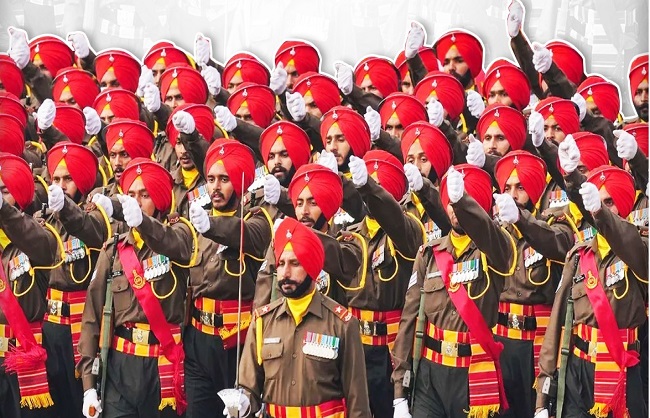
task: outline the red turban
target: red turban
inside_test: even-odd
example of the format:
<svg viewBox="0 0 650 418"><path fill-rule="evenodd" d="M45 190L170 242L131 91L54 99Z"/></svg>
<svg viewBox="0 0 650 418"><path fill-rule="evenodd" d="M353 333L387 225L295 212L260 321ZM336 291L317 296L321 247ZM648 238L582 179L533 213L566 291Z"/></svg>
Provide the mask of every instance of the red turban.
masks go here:
<svg viewBox="0 0 650 418"><path fill-rule="evenodd" d="M127 165L120 179L120 187L126 194L135 180L140 177L153 202L156 209L161 212L166 212L171 209L172 197L173 180L169 172L159 164L147 158L137 158L130 161Z"/></svg>
<svg viewBox="0 0 650 418"><path fill-rule="evenodd" d="M477 127L477 131L480 136L480 140L482 141L487 130L494 121L504 134L510 146L511 150L518 150L523 148L526 138L526 123L524 115L519 111L511 107L496 103L487 107L481 115Z"/></svg>
<svg viewBox="0 0 650 418"><path fill-rule="evenodd" d="M253 182L255 174L255 163L253 151L243 144L235 140L222 138L218 138L210 146L206 154L204 172L207 174L212 166L220 160L223 164L225 169L234 187L234 191L237 196L241 198L242 188L246 190ZM244 183L242 186L242 172L244 175Z"/></svg>
<svg viewBox="0 0 650 418"><path fill-rule="evenodd" d="M116 118L126 118L134 120L139 120L139 100L135 94L130 91L119 88L107 89L100 93L94 100L93 107L100 116L104 109L107 107L113 112Z"/></svg>
<svg viewBox="0 0 650 418"><path fill-rule="evenodd" d="M580 130L580 124L577 110L573 102L570 100L552 96L537 103L535 110L540 113L545 121L552 115L565 134L572 134Z"/></svg>
<svg viewBox="0 0 650 418"><path fill-rule="evenodd" d="M439 63L432 47L423 46L418 49L418 54L424 65L427 71L439 71ZM405 52L402 50L395 59L395 65L400 73L402 81L404 80L409 71L407 60L405 56Z"/></svg>
<svg viewBox="0 0 650 418"><path fill-rule="evenodd" d="M320 55L316 47L306 41L294 40L287 40L281 44L276 53L275 58L275 63L276 67L281 61L286 69L289 64L293 64L299 74L312 71L315 72L319 72L320 66Z"/></svg>
<svg viewBox="0 0 650 418"><path fill-rule="evenodd" d="M460 164L453 167L463 175L464 179L464 188L466 193L470 196L490 215L492 211L492 181L488 173L478 167L468 164ZM443 207L446 208L450 202L447 190L447 175L445 174L440 185L440 194Z"/></svg>
<svg viewBox="0 0 650 418"><path fill-rule="evenodd" d="M352 109L342 106L336 106L323 115L321 122L320 133L324 146L326 146L327 138L327 134L333 124L336 123L350 146L352 153L361 159L370 149L370 132L367 123L363 117Z"/></svg>
<svg viewBox="0 0 650 418"><path fill-rule="evenodd" d="M73 106L57 103L56 105L56 115L52 125L63 133L72 143L81 144L86 133L85 130L85 118L83 112L77 108Z"/></svg>
<svg viewBox="0 0 650 418"><path fill-rule="evenodd" d="M62 160L64 160L67 168L75 184L82 195L87 195L94 187L98 170L98 160L94 153L88 148L82 145L69 142L60 142L50 149L47 155L47 166L51 178Z"/></svg>
<svg viewBox="0 0 650 418"><path fill-rule="evenodd" d="M138 86L139 78L141 70L141 66L137 59L129 53L125 51L115 49L111 49L98 54L95 60L95 67L97 78L100 82L107 71L112 68L116 78L122 88L130 91L135 92Z"/></svg>
<svg viewBox="0 0 650 418"><path fill-rule="evenodd" d="M75 59L74 52L66 42L59 38L51 35L45 35L34 38L29 42L30 52L30 59L32 62L37 55L40 58L47 70L52 74L52 79L56 76L59 70L73 65Z"/></svg>
<svg viewBox="0 0 650 418"><path fill-rule="evenodd" d="M300 75L294 84L293 91L299 93L304 97L310 94L315 104L322 113L328 112L332 107L340 105L341 101L341 97L339 91L336 81L326 75L313 72L308 72Z"/></svg>
<svg viewBox="0 0 650 418"><path fill-rule="evenodd" d="M0 152L12 154L18 156L22 156L25 144L24 131L25 126L16 118L8 114L0 113L0 138L3 138L0 142Z"/></svg>
<svg viewBox="0 0 650 418"><path fill-rule="evenodd" d="M578 87L585 78L584 69L584 59L581 53L574 46L567 42L563 41L554 41L546 44L546 48L550 50L553 53L552 60L573 84Z"/></svg>
<svg viewBox="0 0 650 418"><path fill-rule="evenodd" d="M24 89L24 82L22 72L11 58L4 54L0 54L0 82L6 91L18 97L21 97Z"/></svg>
<svg viewBox="0 0 650 418"><path fill-rule="evenodd" d="M276 262L277 263L288 244L291 244L291 249L309 277L315 280L323 269L325 256L324 249L320 239L312 229L304 225L295 219L290 217L285 217L280 224L275 234L274 243L273 242Z"/></svg>
<svg viewBox="0 0 650 418"><path fill-rule="evenodd" d="M229 98L227 104L230 111L234 114L245 104L249 109L252 118L256 125L265 129L271 123L275 115L275 94L269 87L262 85L250 83L242 83L233 93Z"/></svg>
<svg viewBox="0 0 650 418"><path fill-rule="evenodd" d="M335 215L342 203L343 199L343 189L340 177L332 171L319 164L312 163L301 166L296 172L291 181L288 189L288 193L292 201L294 206L296 206L298 197L306 187L308 187L322 212L323 216L329 221Z"/></svg>
<svg viewBox="0 0 650 418"><path fill-rule="evenodd" d="M270 81L270 73L267 67L256 57L249 53L239 53L232 56L226 64L222 73L222 86L227 87L233 76L239 72L243 82L250 82L263 85L268 85Z"/></svg>
<svg viewBox="0 0 650 418"><path fill-rule="evenodd" d="M581 94L586 101L592 100L598 108L603 116L611 122L615 122L620 110L620 93L616 85L599 76L588 76L578 88L577 92Z"/></svg>
<svg viewBox="0 0 650 418"><path fill-rule="evenodd" d="M633 98L640 83L645 80L648 81L648 53L637 56L633 59L630 64L629 74L630 88L630 93Z"/></svg>
<svg viewBox="0 0 650 418"><path fill-rule="evenodd" d="M502 193L505 191L506 184L509 178L516 174L521 184L528 195L532 204L535 205L541 197L546 187L546 181L547 167L542 159L526 151L520 150L516 150L508 153L498 161L495 167L495 176L499 187Z"/></svg>
<svg viewBox="0 0 650 418"><path fill-rule="evenodd" d="M401 148L405 163L407 162L408 152L413 144L418 140L427 158L431 163L439 180L443 176L452 164L453 158L453 150L447 139L440 129L429 123L425 122L416 122L406 127L402 135L401 142Z"/></svg>
<svg viewBox="0 0 650 418"><path fill-rule="evenodd" d="M0 177L10 193L18 205L23 210L30 206L33 200L35 190L34 179L30 168L26 161L19 157L5 152L0 152Z"/></svg>
<svg viewBox="0 0 650 418"><path fill-rule="evenodd" d="M172 83L177 84L177 88L181 93L186 103L205 104L208 98L208 87L201 73L188 65L182 64L175 64L168 67L161 76L160 81L160 90L162 99L164 100Z"/></svg>
<svg viewBox="0 0 650 418"><path fill-rule="evenodd" d="M172 42L162 41L153 45L143 59L145 65L151 69L159 60L166 67L176 63L190 64L190 61L185 53L174 45Z"/></svg>
<svg viewBox="0 0 650 418"><path fill-rule="evenodd" d="M474 79L482 70L483 60L483 45L477 36L469 32L461 30L452 30L443 35L434 43L433 48L440 63L444 63L447 52L454 46L457 48L459 54L468 65L471 74Z"/></svg>
<svg viewBox="0 0 650 418"><path fill-rule="evenodd" d="M27 124L28 117L27 112L25 108L17 97L10 93L6 92L0 92L0 114L6 114L14 117L18 119L23 127L24 128Z"/></svg>
<svg viewBox="0 0 650 418"><path fill-rule="evenodd" d="M580 160L590 171L600 166L609 164L609 158L606 145L602 136L589 132L578 132L573 134L573 137L580 152L581 157Z"/></svg>
<svg viewBox="0 0 650 418"><path fill-rule="evenodd" d="M619 214L622 218L626 218L631 212L635 202L636 192L633 177L627 172L617 167L606 165L597 168L590 173L587 181L594 184L600 190L603 186L611 197L618 210Z"/></svg>
<svg viewBox="0 0 650 418"><path fill-rule="evenodd" d="M432 71L416 85L414 92L414 96L425 105L430 97L436 98L447 112L450 120L455 120L462 112L465 106L465 93L462 84L452 75L437 71Z"/></svg>
<svg viewBox="0 0 650 418"><path fill-rule="evenodd" d="M86 107L92 106L95 99L100 92L99 86L94 76L89 72L73 67L62 69L53 81L52 92L54 101L59 101L61 94L65 88L68 88L74 99L82 109Z"/></svg>
<svg viewBox="0 0 650 418"><path fill-rule="evenodd" d="M647 157L648 155L649 142L648 139L648 123L632 123L634 124L629 124L624 127L624 130L634 136L639 148L643 154Z"/></svg>
<svg viewBox="0 0 650 418"><path fill-rule="evenodd" d="M529 104L530 100L531 89L530 84L526 75L519 67L504 59L498 59L488 68L483 85L483 97L488 98L490 94L490 90L498 80L511 99L515 108L521 111Z"/></svg>
<svg viewBox="0 0 650 418"><path fill-rule="evenodd" d="M212 140L214 133L214 117L211 109L207 105L201 104L187 103L180 106L176 107L169 117L166 129L166 133L169 141L172 146L175 146L180 133L174 128L173 117L175 113L182 110L189 113L194 119L196 128L206 141L210 142Z"/></svg>
<svg viewBox="0 0 650 418"><path fill-rule="evenodd" d="M108 152L112 149L117 141L121 140L124 148L131 159L140 158L146 158L151 159L154 145L154 136L147 126L144 122L129 119L117 118L105 129L105 136Z"/></svg>
<svg viewBox="0 0 650 418"><path fill-rule="evenodd" d="M355 77L355 85L360 86L365 78L368 77L384 98L394 92L399 91L400 73L391 61L385 58L371 56L363 59L356 67L354 71Z"/></svg>
<svg viewBox="0 0 650 418"><path fill-rule="evenodd" d="M379 110L382 126L385 127L389 119L396 114L402 126L405 128L415 122L420 121L428 121L428 115L425 106L411 95L399 92L395 92L387 96L379 105Z"/></svg>
<svg viewBox="0 0 650 418"><path fill-rule="evenodd" d="M259 148L265 164L268 164L268 156L271 149L277 140L282 140L295 170L308 163L311 155L309 138L305 131L298 126L288 121L280 121L271 125L263 131L260 137L260 143Z"/></svg>
<svg viewBox="0 0 650 418"><path fill-rule="evenodd" d="M363 158L369 175L376 179L377 182L398 201L402 199L408 188L408 183L403 166L399 160L391 154L386 151L380 150L371 150L365 154Z"/></svg>

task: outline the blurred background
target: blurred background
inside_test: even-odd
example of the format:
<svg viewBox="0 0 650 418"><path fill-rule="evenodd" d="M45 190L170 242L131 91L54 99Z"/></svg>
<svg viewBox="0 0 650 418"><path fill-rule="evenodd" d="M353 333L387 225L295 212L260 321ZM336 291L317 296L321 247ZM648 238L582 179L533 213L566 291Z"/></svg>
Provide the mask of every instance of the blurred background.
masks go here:
<svg viewBox="0 0 650 418"><path fill-rule="evenodd" d="M484 67L500 56L513 59L505 26L509 0L325 0L320 1L272 0L1 0L0 5L0 50L7 50L9 45L7 26L14 25L24 28L30 37L48 33L64 37L69 31L82 30L86 32L95 51L111 47L125 48L141 58L151 45L161 39L168 39L192 53L195 33L200 31L212 39L214 58L223 63L236 52L246 50L254 53L271 67L276 49L287 38L299 38L309 40L319 48L322 55L321 71L333 74L333 63L338 59L353 65L367 54L378 54L394 59L403 46L411 19L423 24L429 34L425 44L429 45L450 28L462 28L475 32L483 41L486 49ZM617 83L621 90L624 116L634 114L627 85L628 64L635 55L648 51L648 0L522 0L526 10L524 29L530 40L542 43L555 38L568 40L578 47L585 57L587 73L598 73Z"/></svg>

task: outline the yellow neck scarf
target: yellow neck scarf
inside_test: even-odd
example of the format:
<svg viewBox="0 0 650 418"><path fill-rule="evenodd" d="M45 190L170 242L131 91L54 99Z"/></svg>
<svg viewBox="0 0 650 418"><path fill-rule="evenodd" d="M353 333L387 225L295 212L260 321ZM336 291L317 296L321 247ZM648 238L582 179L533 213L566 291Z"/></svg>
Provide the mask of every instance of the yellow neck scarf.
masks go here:
<svg viewBox="0 0 650 418"><path fill-rule="evenodd" d="M11 242L4 232L4 230L0 229L0 245L2 248L3 249L7 247Z"/></svg>
<svg viewBox="0 0 650 418"><path fill-rule="evenodd" d="M596 237L599 255L602 261L609 253L611 249L610 245L608 243L604 237L600 234L597 234Z"/></svg>
<svg viewBox="0 0 650 418"><path fill-rule="evenodd" d="M183 179L183 181L185 188L189 189L199 176L199 171L195 168L194 168L190 170L186 170L181 168L181 172Z"/></svg>
<svg viewBox="0 0 650 418"><path fill-rule="evenodd" d="M131 229L135 242L136 247L139 249L143 248L144 242L139 233L136 229Z"/></svg>
<svg viewBox="0 0 650 418"><path fill-rule="evenodd" d="M211 212L211 215L214 216L231 216L235 215L236 211L236 210L231 211L227 212L222 212L217 210L213 208Z"/></svg>
<svg viewBox="0 0 650 418"><path fill-rule="evenodd" d="M467 249L471 242L470 236L465 235L456 235L453 231L450 235L451 242L456 256L457 258L461 254Z"/></svg>
<svg viewBox="0 0 650 418"><path fill-rule="evenodd" d="M316 289L314 286L314 289L308 294L298 299L286 298L288 308L296 324L296 326L300 324L305 315L315 293Z"/></svg>
<svg viewBox="0 0 650 418"><path fill-rule="evenodd" d="M374 238L380 228L380 226L376 220L370 218L370 217L366 216L364 220L367 228L370 239Z"/></svg>
<svg viewBox="0 0 650 418"><path fill-rule="evenodd" d="M411 196L411 200L412 202L416 207L418 211L419 216L421 219L423 215L425 211L425 210L421 203L421 201L418 196L414 193L412 191Z"/></svg>

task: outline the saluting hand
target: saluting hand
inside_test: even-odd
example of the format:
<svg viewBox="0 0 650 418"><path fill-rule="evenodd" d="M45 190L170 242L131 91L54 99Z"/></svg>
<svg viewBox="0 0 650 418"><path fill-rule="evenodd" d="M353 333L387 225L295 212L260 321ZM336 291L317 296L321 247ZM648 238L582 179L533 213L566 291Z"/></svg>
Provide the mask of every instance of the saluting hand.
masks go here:
<svg viewBox="0 0 650 418"><path fill-rule="evenodd" d="M145 85L143 89L144 96L143 97L143 101L145 106L149 111L153 113L157 112L160 109L161 103L160 89L153 83L151 82Z"/></svg>
<svg viewBox="0 0 650 418"><path fill-rule="evenodd" d="M364 114L364 118L369 127L371 140L371 146L379 138L381 129L381 118L379 112L375 111L370 105L366 109L366 113Z"/></svg>
<svg viewBox="0 0 650 418"><path fill-rule="evenodd" d="M506 193L500 194L495 193L493 196L497 207L498 217L501 223L508 223L512 224L517 222L519 219L519 211L515 201L512 196Z"/></svg>
<svg viewBox="0 0 650 418"><path fill-rule="evenodd" d="M174 127L180 132L184 134L192 134L195 130L195 120L191 114L183 110L179 110L173 115L172 120Z"/></svg>
<svg viewBox="0 0 650 418"><path fill-rule="evenodd" d="M424 44L426 36L426 33L423 26L419 23L415 21L411 22L411 27L407 35L405 46L405 57L408 59L412 58L416 55L418 51Z"/></svg>
<svg viewBox="0 0 650 418"><path fill-rule="evenodd" d="M45 99L41 104L38 109L37 114L37 124L39 129L43 130L47 129L52 126L54 120L56 116L56 107L54 102L50 99Z"/></svg>
<svg viewBox="0 0 650 418"><path fill-rule="evenodd" d="M451 166L447 173L447 192L451 203L455 203L459 201L462 197L464 193L464 180L463 175L452 166Z"/></svg>
<svg viewBox="0 0 650 418"><path fill-rule="evenodd" d="M286 89L286 84L288 76L288 72L284 69L284 65L281 61L272 71L270 77L269 87L274 91L276 95L282 94Z"/></svg>
<svg viewBox="0 0 650 418"><path fill-rule="evenodd" d="M195 37L194 52L194 56L196 63L203 67L207 65L211 57L211 42L210 38L206 37L201 33L197 33Z"/></svg>
<svg viewBox="0 0 650 418"><path fill-rule="evenodd" d="M208 231L210 227L209 217L207 213L200 204L199 202L195 201L190 205L189 215L191 223L198 232L202 234Z"/></svg>
<svg viewBox="0 0 650 418"><path fill-rule="evenodd" d="M306 106L305 101L302 95L298 92L290 93L288 91L285 93L286 97L286 103L290 114L294 121L299 122L305 118L306 114Z"/></svg>
<svg viewBox="0 0 650 418"><path fill-rule="evenodd" d="M236 128L237 124L236 118L234 116L227 107L223 106L215 106L214 110L215 118L217 122L222 128L228 132L232 131Z"/></svg>
<svg viewBox="0 0 650 418"><path fill-rule="evenodd" d="M576 93L572 96L571 101L578 107L579 111L579 121L583 121L584 117L586 116L587 106L586 101L583 96L579 93Z"/></svg>
<svg viewBox="0 0 650 418"><path fill-rule="evenodd" d="M469 90L467 93L466 104L468 109L473 117L479 118L483 112L485 108L485 104L481 95L474 90Z"/></svg>
<svg viewBox="0 0 650 418"><path fill-rule="evenodd" d="M581 154L579 149L572 135L570 134L565 137L565 138L560 144L558 148L558 156L561 168L568 174L569 174L576 170L580 160Z"/></svg>
<svg viewBox="0 0 650 418"><path fill-rule="evenodd" d="M476 139L473 134L469 134L469 141L466 158L467 163L475 166L481 168L485 165L486 158L482 142Z"/></svg>
<svg viewBox="0 0 650 418"><path fill-rule="evenodd" d="M579 192L582 197L583 203L586 210L592 213L596 213L601 209L602 205L599 192L597 186L590 182L586 182L581 185Z"/></svg>
<svg viewBox="0 0 650 418"><path fill-rule="evenodd" d="M352 181L354 185L358 188L364 186L367 182L368 177L368 173L366 165L364 160L353 155L350 158L349 165L350 171L352 175Z"/></svg>
<svg viewBox="0 0 650 418"><path fill-rule="evenodd" d="M429 124L430 123L437 127L440 127L444 120L444 109L441 103L437 99L433 98L429 102L426 107L429 120Z"/></svg>
<svg viewBox="0 0 650 418"><path fill-rule="evenodd" d="M281 192L281 186L278 179L272 174L267 174L264 178L264 200L268 203L272 205L276 205L279 200Z"/></svg>
<svg viewBox="0 0 650 418"><path fill-rule="evenodd" d="M550 68L552 64L552 57L553 55L551 51L541 44L537 42L533 42L532 46L533 50L533 57L532 59L534 67L536 71L543 74L547 72Z"/></svg>
<svg viewBox="0 0 650 418"><path fill-rule="evenodd" d="M209 93L214 96L218 95L221 89L221 76L216 68L207 65L201 70L201 74L207 85Z"/></svg>
<svg viewBox="0 0 650 418"><path fill-rule="evenodd" d="M128 226L135 228L139 226L142 222L143 218L143 214L138 202L135 198L127 195L117 195L118 200L122 206L124 219Z"/></svg>
<svg viewBox="0 0 650 418"><path fill-rule="evenodd" d="M9 55L21 70L30 62L30 50L27 38L27 33L23 30L11 26L7 29L10 36L10 44Z"/></svg>
<svg viewBox="0 0 650 418"><path fill-rule="evenodd" d="M523 4L518 0L513 0L508 8L508 15L506 21L508 35L512 38L516 37L518 35L522 25L525 10Z"/></svg>
<svg viewBox="0 0 650 418"><path fill-rule="evenodd" d="M81 31L76 31L68 33L67 38L75 52L76 56L82 59L86 58L90 52L90 46L89 41L85 33Z"/></svg>
<svg viewBox="0 0 650 418"><path fill-rule="evenodd" d="M344 63L339 61L334 63L335 69L335 77L339 88L343 94L348 95L352 92L353 88L354 72L352 68L348 65Z"/></svg>
<svg viewBox="0 0 650 418"><path fill-rule="evenodd" d="M532 142L535 147L540 147L544 140L544 118L540 113L533 110L530 115L528 119L528 131L531 135Z"/></svg>
<svg viewBox="0 0 650 418"><path fill-rule="evenodd" d="M417 192L421 190L423 186L423 179L422 175L418 169L414 164L408 163L404 165L404 169L409 185L410 189L415 192Z"/></svg>
<svg viewBox="0 0 650 418"><path fill-rule="evenodd" d="M136 93L138 97L144 97L144 87L149 83L156 83L153 75L153 71L148 67L146 65L142 65Z"/></svg>
<svg viewBox="0 0 650 418"><path fill-rule="evenodd" d="M65 199L63 190L59 185L53 184L48 187L48 206L52 211L58 212L62 210L64 206Z"/></svg>
<svg viewBox="0 0 650 418"><path fill-rule="evenodd" d="M90 107L84 107L83 112L85 119L85 129L87 134L92 136L96 135L100 132L101 128L101 120L98 114L94 108Z"/></svg>
<svg viewBox="0 0 650 418"><path fill-rule="evenodd" d="M638 150L638 145L636 140L634 136L627 132L623 130L614 130L613 133L617 139L616 146L617 153L619 157L623 159L630 160L635 156Z"/></svg>

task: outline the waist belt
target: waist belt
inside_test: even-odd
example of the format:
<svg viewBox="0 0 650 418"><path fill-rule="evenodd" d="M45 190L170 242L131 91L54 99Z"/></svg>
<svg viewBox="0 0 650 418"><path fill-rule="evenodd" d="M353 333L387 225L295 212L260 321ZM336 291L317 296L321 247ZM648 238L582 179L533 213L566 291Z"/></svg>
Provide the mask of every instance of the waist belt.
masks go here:
<svg viewBox="0 0 650 418"><path fill-rule="evenodd" d="M269 415L274 418L344 418L346 415L346 407L343 399L336 399L313 406L304 406L300 407L288 406L283 406L272 404L267 404L266 410Z"/></svg>
<svg viewBox="0 0 650 418"><path fill-rule="evenodd" d="M472 354L473 351L482 352L478 343L472 343L469 332L460 332L442 329L435 326L427 321L425 333L423 339L422 357L432 362L452 367L469 367ZM476 350L474 346L477 346Z"/></svg>
<svg viewBox="0 0 650 418"><path fill-rule="evenodd" d="M537 327L537 322L535 317L520 315L513 313L507 313L499 312L497 322L498 324L511 329L526 331L534 331Z"/></svg>
<svg viewBox="0 0 650 418"><path fill-rule="evenodd" d="M453 341L438 340L433 338L428 335L424 335L424 346L436 352L444 355L450 357L460 357L471 356L471 344L460 343Z"/></svg>
<svg viewBox="0 0 650 418"><path fill-rule="evenodd" d="M50 288L47 292L47 311L45 317L45 321L62 324L70 325L70 319L74 322L81 322L81 317L85 303L86 291L65 292Z"/></svg>
<svg viewBox="0 0 650 418"><path fill-rule="evenodd" d="M223 315L215 313L208 312L193 308L192 311L192 318L204 325L212 327L223 327Z"/></svg>
<svg viewBox="0 0 650 418"><path fill-rule="evenodd" d="M114 333L112 343L112 348L119 352L142 357L159 357L162 353L158 341L151 330L149 324L137 323L127 323L123 325L116 327Z"/></svg>
<svg viewBox="0 0 650 418"><path fill-rule="evenodd" d="M573 350L574 354L582 359L593 363L597 363L598 355L608 354L608 350L601 333L597 328L583 324L579 324L574 327L573 334L574 349ZM632 329L620 329L620 333L625 349L640 352L641 345L637 338L637 328Z"/></svg>
<svg viewBox="0 0 650 418"><path fill-rule="evenodd" d="M353 307L349 309L353 316L359 319L362 343L366 345L388 345L391 349L395 340L402 312L401 310L383 311L376 311L364 310Z"/></svg>
<svg viewBox="0 0 650 418"><path fill-rule="evenodd" d="M150 331L149 326L145 327L146 324L138 324L128 323L115 328L114 335L125 339L133 343L150 345L159 344L159 342L152 332Z"/></svg>
<svg viewBox="0 0 650 418"><path fill-rule="evenodd" d="M225 349L233 348L236 344L237 333L239 332L241 336L241 344L243 344L246 336L246 332L250 324L252 307L252 301L241 301L241 323L238 323L238 315L239 305L237 300L217 300L204 297L199 297L194 302L191 323L196 329L206 334L211 335L219 336L222 340Z"/></svg>

